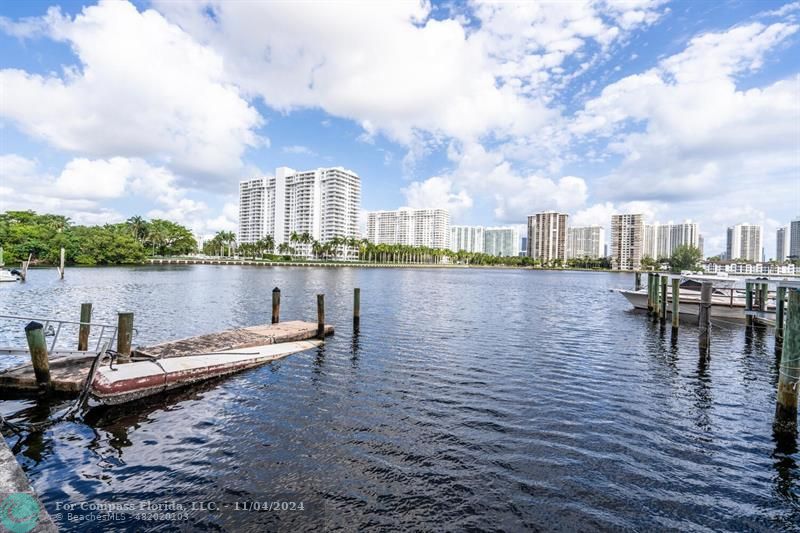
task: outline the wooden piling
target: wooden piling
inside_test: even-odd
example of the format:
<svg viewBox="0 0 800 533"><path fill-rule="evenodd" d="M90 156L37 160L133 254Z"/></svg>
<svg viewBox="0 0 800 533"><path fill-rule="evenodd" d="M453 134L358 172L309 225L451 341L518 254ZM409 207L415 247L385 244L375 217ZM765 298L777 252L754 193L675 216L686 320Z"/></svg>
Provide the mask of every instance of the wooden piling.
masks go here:
<svg viewBox="0 0 800 533"><path fill-rule="evenodd" d="M679 328L680 320L680 290L679 286L680 282L679 278L676 277L672 279L671 297L672 295L672 325L673 333L676 333Z"/></svg>
<svg viewBox="0 0 800 533"><path fill-rule="evenodd" d="M637 291L641 290L641 272L637 271L636 273L635 271L635 277L634 290Z"/></svg>
<svg viewBox="0 0 800 533"><path fill-rule="evenodd" d="M786 289L787 288L779 286L776 291L776 311L775 334L775 345L776 351L780 351L782 348L782 343L784 335L785 307Z"/></svg>
<svg viewBox="0 0 800 533"><path fill-rule="evenodd" d="M660 321L663 326L666 322L667 300L667 283L668 281L667 276L662 276L661 279L660 304Z"/></svg>
<svg viewBox="0 0 800 533"><path fill-rule="evenodd" d="M660 311L660 302L659 298L660 294L659 286L660 284L660 275L656 273L653 278L653 317L654 321L658 320Z"/></svg>
<svg viewBox="0 0 800 533"><path fill-rule="evenodd" d="M271 323L275 324L279 323L280 307L280 300L281 292L279 288L275 287L272 291L272 314Z"/></svg>
<svg viewBox="0 0 800 533"><path fill-rule="evenodd" d="M92 311L92 303L81 303L80 319L81 325L79 326L78 343L78 350L83 351L88 351L88 342L90 334L90 326Z"/></svg>
<svg viewBox="0 0 800 533"><path fill-rule="evenodd" d="M60 264L59 269L60 279L64 280L65 268L65 248L61 247L60 252Z"/></svg>
<svg viewBox="0 0 800 533"><path fill-rule="evenodd" d="M118 362L125 363L130 361L131 349L133 330L133 323L134 315L130 312L119 312L118 317L117 344Z"/></svg>
<svg viewBox="0 0 800 533"><path fill-rule="evenodd" d="M354 288L354 295L353 318L353 324L354 328L358 328L360 323L360 288Z"/></svg>
<svg viewBox="0 0 800 533"><path fill-rule="evenodd" d="M325 320L324 307L324 294L317 294L317 337L324 340L324 324Z"/></svg>
<svg viewBox="0 0 800 533"><path fill-rule="evenodd" d="M648 273L647 288L647 311L649 317L652 314L653 308L653 273Z"/></svg>
<svg viewBox="0 0 800 533"><path fill-rule="evenodd" d="M800 289L788 289L788 303L786 311L786 319L779 375L777 395L777 402L773 427L775 432L795 434L797 429L798 383L800 379Z"/></svg>
<svg viewBox="0 0 800 533"><path fill-rule="evenodd" d="M749 282L746 282L746 286L745 305L745 310L750 313L753 309L753 284ZM746 313L746 317L745 318L747 326L752 326L754 322L752 315Z"/></svg>
<svg viewBox="0 0 800 533"><path fill-rule="evenodd" d="M698 324L699 328L699 344L701 350L705 351L709 348L710 326L710 316L712 296L712 290L713 286L712 282L702 282L701 289L701 300L699 310Z"/></svg>
<svg viewBox="0 0 800 533"><path fill-rule="evenodd" d="M46 391L50 385L50 377L47 345L42 324L32 320L25 328L26 337L33 367L36 381L40 391Z"/></svg>

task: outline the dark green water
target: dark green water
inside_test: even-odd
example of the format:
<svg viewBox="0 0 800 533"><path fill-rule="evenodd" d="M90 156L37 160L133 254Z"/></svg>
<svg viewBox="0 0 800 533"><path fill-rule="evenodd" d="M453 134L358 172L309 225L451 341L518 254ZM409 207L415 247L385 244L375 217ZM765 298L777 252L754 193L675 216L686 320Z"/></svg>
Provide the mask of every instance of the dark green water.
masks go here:
<svg viewBox="0 0 800 533"><path fill-rule="evenodd" d="M609 288L632 286L632 275L504 270L291 268L189 266L165 268L68 269L66 281L57 281L54 271L32 271L28 284L0 284L0 314L30 314L77 318L80 302L93 301L96 320L113 322L117 310L134 310L139 343L147 343L269 321L271 288L282 287L282 317L314 319L317 292L326 293L327 318L338 330L323 348L142 405L88 411L83 423L62 423L22 440L5 435L52 515L64 530L336 530L767 530L800 528L798 452L792 442L775 442L771 429L777 374L773 333L715 323L709 360L699 359L696 327L684 322L677 344ZM77 503L134 505L183 504L187 519L168 521L127 513L107 522L69 522L64 506ZM208 511L208 504L277 500L305 501L303 512ZM30 401L4 401L1 412L21 420L41 416L45 407ZM351 332L352 287L362 288L362 323L358 336ZM0 329L5 344L20 336L18 324Z"/></svg>

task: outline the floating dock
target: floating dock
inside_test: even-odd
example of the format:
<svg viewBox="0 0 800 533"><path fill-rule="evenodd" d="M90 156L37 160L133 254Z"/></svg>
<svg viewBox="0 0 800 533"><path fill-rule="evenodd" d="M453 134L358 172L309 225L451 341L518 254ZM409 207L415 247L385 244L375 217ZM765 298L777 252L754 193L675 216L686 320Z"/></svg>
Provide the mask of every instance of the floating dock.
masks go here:
<svg viewBox="0 0 800 533"><path fill-rule="evenodd" d="M240 328L216 333L208 334L137 348L132 352L132 356L158 360L212 354L269 345L314 339L319 337L319 324L310 322L298 321L288 321L272 324ZM78 395L83 387L96 354L92 352L73 352L51 353L49 363L51 391L69 396ZM28 363L0 373L0 391L11 393L34 393L39 390L33 366ZM250 364L243 365L241 361L230 360L230 368L226 368L223 363L209 378L227 374L278 359L283 356L279 355L274 357L259 357ZM332 335L335 329L330 325L324 325L324 336ZM187 385L198 380L187 377L185 383L175 382L174 386Z"/></svg>

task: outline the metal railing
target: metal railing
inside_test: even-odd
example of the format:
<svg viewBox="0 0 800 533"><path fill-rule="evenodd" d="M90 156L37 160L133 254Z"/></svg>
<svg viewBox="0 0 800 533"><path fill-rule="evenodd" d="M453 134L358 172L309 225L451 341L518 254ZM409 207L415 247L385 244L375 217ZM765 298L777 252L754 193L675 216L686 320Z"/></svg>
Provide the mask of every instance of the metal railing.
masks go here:
<svg viewBox="0 0 800 533"><path fill-rule="evenodd" d="M49 351L52 353L55 349L64 325L89 326L91 330L96 331L96 327L101 329L95 345L95 352L99 351L104 340L110 345L112 345L117 335L117 326L114 325L90 322L72 321L48 318L19 316L11 315L0 315L0 320L36 321L43 324L43 327L46 337L52 336L53 338L50 344ZM2 351L17 351L21 348L10 348ZM57 325L54 329L53 325Z"/></svg>

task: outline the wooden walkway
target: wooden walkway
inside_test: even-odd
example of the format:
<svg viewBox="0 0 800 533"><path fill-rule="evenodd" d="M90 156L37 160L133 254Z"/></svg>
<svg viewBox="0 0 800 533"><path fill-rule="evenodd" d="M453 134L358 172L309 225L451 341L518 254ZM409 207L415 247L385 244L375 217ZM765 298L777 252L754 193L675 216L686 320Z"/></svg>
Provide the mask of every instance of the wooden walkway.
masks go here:
<svg viewBox="0 0 800 533"><path fill-rule="evenodd" d="M214 352L311 339L317 336L317 323L301 321L288 321L282 323L261 325L236 329L177 340L138 348L133 352L133 356L139 355L160 358L166 358L205 354ZM87 352L80 355L69 355L60 357L56 354L51 354L50 363L51 385L54 392L74 397L81 391L96 353ZM29 393L38 391L32 365L28 364L11 369L0 375L0 393ZM333 325L325 325L325 336L332 335L334 331Z"/></svg>

